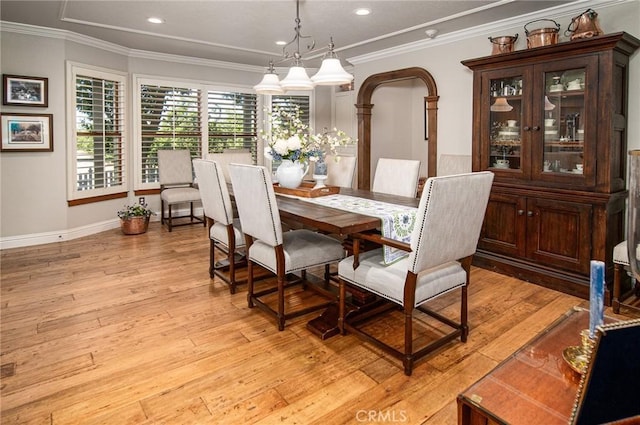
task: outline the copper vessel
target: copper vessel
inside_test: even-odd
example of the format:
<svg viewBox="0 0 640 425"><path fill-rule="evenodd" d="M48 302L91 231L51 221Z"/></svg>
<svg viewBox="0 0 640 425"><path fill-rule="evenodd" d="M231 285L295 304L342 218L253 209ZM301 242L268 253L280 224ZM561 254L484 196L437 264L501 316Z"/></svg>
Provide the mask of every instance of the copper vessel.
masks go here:
<svg viewBox="0 0 640 425"><path fill-rule="evenodd" d="M492 50L491 54L493 55L497 54L513 52L514 50L515 43L518 37L518 34L515 34L515 36L510 36L488 37L488 38L492 44Z"/></svg>
<svg viewBox="0 0 640 425"><path fill-rule="evenodd" d="M560 25L551 19L539 19L527 23L524 27L527 38L527 48L532 48L544 46L557 44L558 40L558 34L560 29ZM553 22L554 27L537 29L529 31L526 26L539 21L544 21Z"/></svg>
<svg viewBox="0 0 640 425"><path fill-rule="evenodd" d="M135 235L145 233L148 229L149 217L141 216L134 216L127 219L121 219L121 228L122 232L126 235Z"/></svg>
<svg viewBox="0 0 640 425"><path fill-rule="evenodd" d="M570 36L570 40L588 38L604 34L604 33L599 24L597 17L597 13L592 9L588 9L580 15L573 18L566 32L565 30L565 35Z"/></svg>

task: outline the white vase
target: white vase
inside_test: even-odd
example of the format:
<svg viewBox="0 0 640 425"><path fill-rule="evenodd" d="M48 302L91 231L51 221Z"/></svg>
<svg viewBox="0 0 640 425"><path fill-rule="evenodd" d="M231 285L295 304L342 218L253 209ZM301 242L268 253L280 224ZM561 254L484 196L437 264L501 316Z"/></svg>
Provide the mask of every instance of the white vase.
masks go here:
<svg viewBox="0 0 640 425"><path fill-rule="evenodd" d="M299 187L307 170L304 165L304 164L297 161L283 160L276 170L276 176L281 187L289 188L293 189Z"/></svg>

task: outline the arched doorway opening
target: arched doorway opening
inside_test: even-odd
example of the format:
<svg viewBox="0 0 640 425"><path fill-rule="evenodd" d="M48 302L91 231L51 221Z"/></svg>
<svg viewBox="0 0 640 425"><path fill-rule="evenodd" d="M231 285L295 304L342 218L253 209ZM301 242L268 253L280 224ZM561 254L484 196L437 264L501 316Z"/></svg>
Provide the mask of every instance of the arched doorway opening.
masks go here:
<svg viewBox="0 0 640 425"><path fill-rule="evenodd" d="M415 67L414 67L371 75L365 80L359 90L357 98L358 140L358 165L357 176L359 189L370 189L371 177L371 125L373 104L371 103L372 95L376 88L383 84L409 79L418 79L425 83L427 94L424 98L425 102L426 112L428 143L428 153L427 164L428 176L435 176L437 164L437 103L439 98L435 81L429 72L422 68Z"/></svg>

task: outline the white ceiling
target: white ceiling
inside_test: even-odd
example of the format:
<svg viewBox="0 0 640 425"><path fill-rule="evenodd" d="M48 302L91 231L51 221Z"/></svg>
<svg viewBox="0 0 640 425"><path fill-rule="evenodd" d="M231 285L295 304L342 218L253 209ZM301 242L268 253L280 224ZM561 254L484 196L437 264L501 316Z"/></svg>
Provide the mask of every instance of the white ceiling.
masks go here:
<svg viewBox="0 0 640 425"><path fill-rule="evenodd" d="M211 0L129 0L123 1L101 0L17 0L0 0L0 20L67 30L107 41L132 49L181 55L252 65L265 66L270 59L277 60L282 54L282 49L274 44L278 40L290 41L295 34L296 0L237 0L233 1ZM528 0L473 1L453 0L300 0L301 33L315 38L316 48L324 47L332 36L340 58L348 58L426 39L425 29L437 29L439 36L472 27L543 10L574 1ZM310 62L322 55L304 55L306 43L299 48L307 65L318 65ZM368 16L356 16L352 11L363 6L372 11ZM164 24L150 24L146 19L153 16L166 20Z"/></svg>

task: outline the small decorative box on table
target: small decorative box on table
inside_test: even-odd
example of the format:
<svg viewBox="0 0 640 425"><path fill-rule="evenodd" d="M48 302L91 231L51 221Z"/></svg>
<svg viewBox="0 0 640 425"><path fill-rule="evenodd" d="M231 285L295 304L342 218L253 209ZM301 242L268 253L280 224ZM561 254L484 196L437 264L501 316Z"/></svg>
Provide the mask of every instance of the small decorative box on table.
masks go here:
<svg viewBox="0 0 640 425"><path fill-rule="evenodd" d="M278 184L274 182L274 191L278 194L301 197L312 198L336 194L340 193L340 187L336 186L324 186L319 188L315 188L315 183L305 181L298 187L294 189L282 187Z"/></svg>

